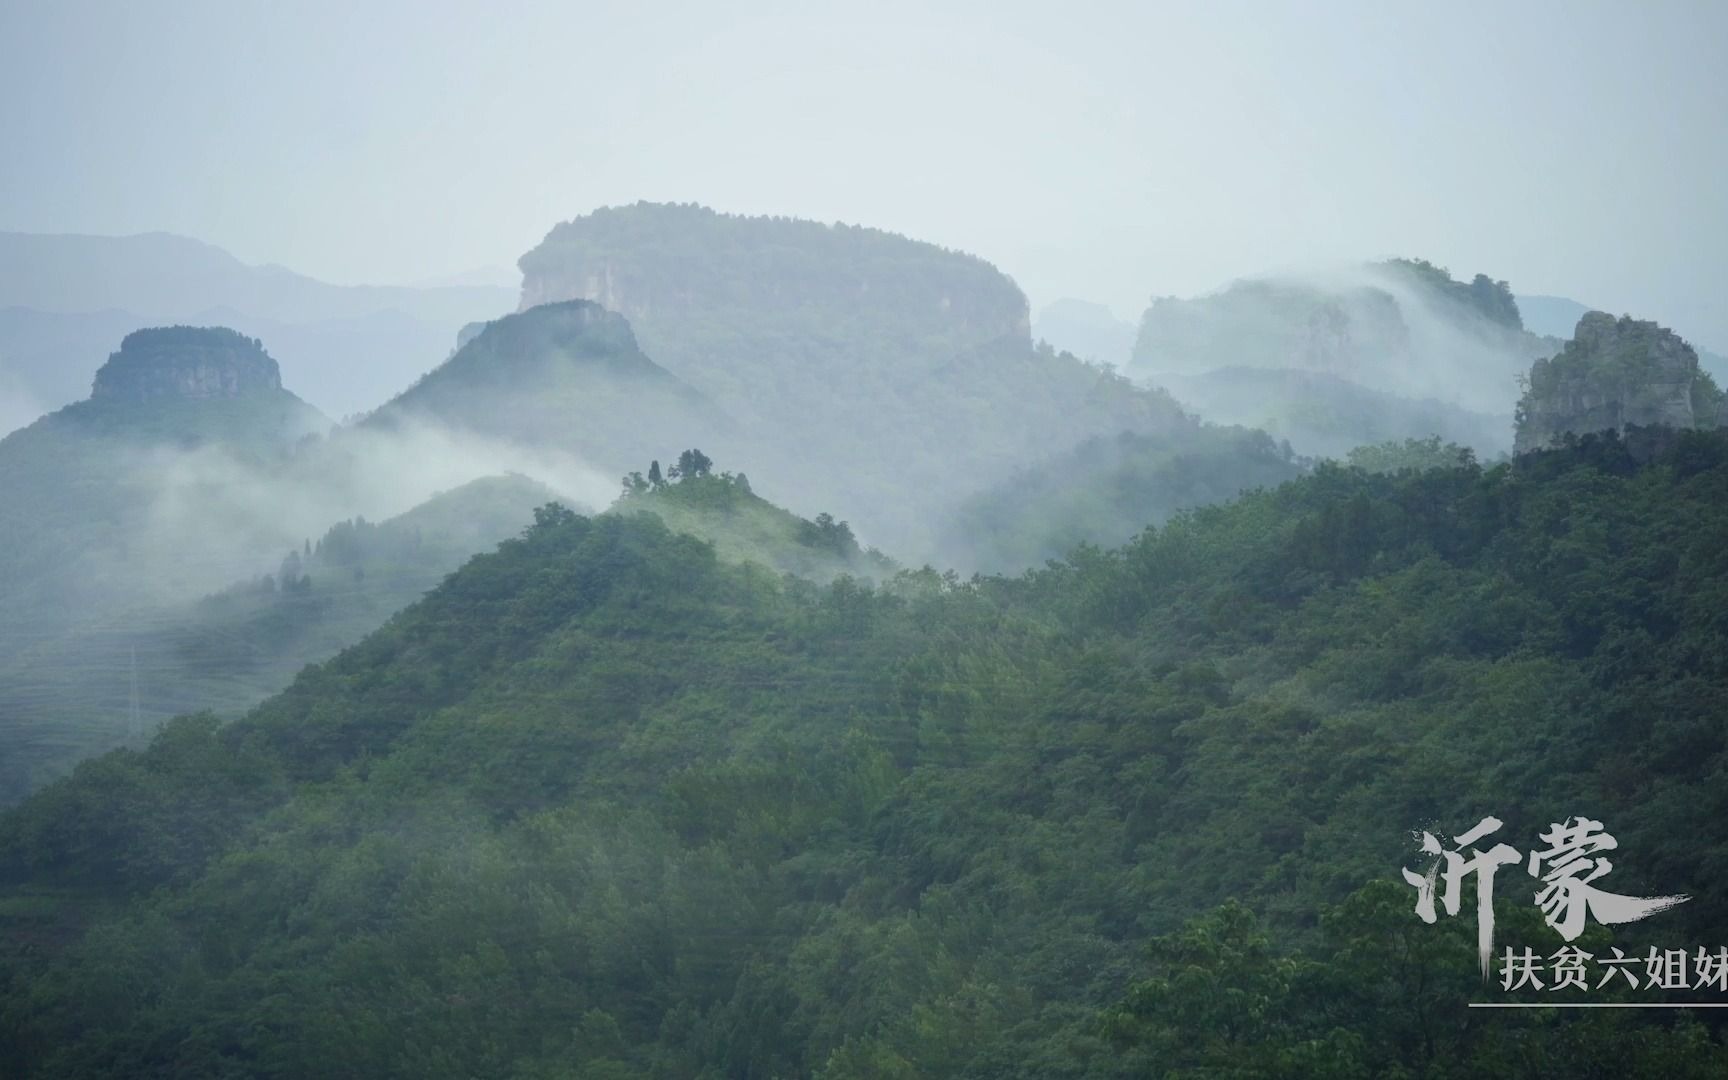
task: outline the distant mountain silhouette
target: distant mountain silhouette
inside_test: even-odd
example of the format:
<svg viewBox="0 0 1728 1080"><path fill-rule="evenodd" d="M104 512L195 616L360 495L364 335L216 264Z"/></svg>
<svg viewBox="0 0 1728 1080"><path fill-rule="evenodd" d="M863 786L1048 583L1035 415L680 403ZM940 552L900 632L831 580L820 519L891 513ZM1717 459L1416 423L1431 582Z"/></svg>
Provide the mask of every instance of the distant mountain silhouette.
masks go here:
<svg viewBox="0 0 1728 1080"><path fill-rule="evenodd" d="M569 452L610 473L619 474L674 446L697 444L728 432L732 424L713 402L643 354L625 317L589 301L549 303L484 324L451 358L367 419L363 428L383 428L419 420L507 441Z"/></svg>
<svg viewBox="0 0 1728 1080"><path fill-rule="evenodd" d="M132 330L171 323L220 324L269 341L300 393L335 415L360 412L375 406L445 357L457 328L511 309L515 290L496 286L400 287L331 285L276 266L249 266L218 247L162 232L125 237L0 233L0 391L10 402L0 413L0 433L80 397L114 341Z"/></svg>

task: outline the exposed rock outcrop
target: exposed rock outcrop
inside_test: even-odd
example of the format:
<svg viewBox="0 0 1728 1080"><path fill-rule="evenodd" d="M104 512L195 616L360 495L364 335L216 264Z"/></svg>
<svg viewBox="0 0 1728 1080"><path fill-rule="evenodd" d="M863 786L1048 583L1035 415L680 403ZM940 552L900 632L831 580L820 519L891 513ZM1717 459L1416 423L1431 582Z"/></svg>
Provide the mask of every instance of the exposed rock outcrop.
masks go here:
<svg viewBox="0 0 1728 1080"><path fill-rule="evenodd" d="M261 342L225 328L177 326L139 330L127 335L95 376L92 399L136 401L235 399L281 391L282 387L278 363L266 353Z"/></svg>
<svg viewBox="0 0 1728 1080"><path fill-rule="evenodd" d="M554 227L541 244L518 260L523 276L520 310L555 301L587 298L627 317L638 330L671 317L704 317L709 310L763 304L812 316L820 313L843 319L881 318L910 333L951 335L964 345L1031 333L1027 298L1011 280L982 259L875 229L791 219L721 214L701 206L639 203L633 206L603 209ZM678 358L665 357L677 370Z"/></svg>
<svg viewBox="0 0 1728 1080"><path fill-rule="evenodd" d="M1568 434L1582 435L1631 427L1710 428L1728 425L1728 401L1700 366L1695 350L1675 333L1654 323L1595 311L1581 317L1573 337L1558 355L1534 362L1517 412L1515 453L1523 453L1547 447Z"/></svg>

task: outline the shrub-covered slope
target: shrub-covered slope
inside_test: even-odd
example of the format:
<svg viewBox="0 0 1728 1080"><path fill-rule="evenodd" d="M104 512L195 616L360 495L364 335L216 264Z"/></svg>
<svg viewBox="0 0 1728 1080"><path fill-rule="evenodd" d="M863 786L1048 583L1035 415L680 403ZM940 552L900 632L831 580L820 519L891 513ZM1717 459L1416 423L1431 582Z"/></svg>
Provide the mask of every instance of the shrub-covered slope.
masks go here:
<svg viewBox="0 0 1728 1080"><path fill-rule="evenodd" d="M164 489L191 486L184 463L206 449L250 465L279 461L305 436L320 432L329 422L281 385L277 365L258 341L223 328L171 327L137 331L127 336L97 374L90 399L65 407L0 440L0 607L8 616L0 626L0 661L15 655L41 634L62 628L88 613L107 610L207 579L214 555L235 542L218 523L163 506Z"/></svg>
<svg viewBox="0 0 1728 1080"><path fill-rule="evenodd" d="M770 1077L1274 1075L1542 1076L1614 1065L1618 1075L1718 1075L1725 1061L1711 1033L1672 1013L1466 1011L1481 993L1467 918L1422 926L1397 869L1415 862L1409 830L1500 817L1515 844L1572 813L1603 819L1619 839L1613 886L1629 894L1692 893L1691 903L1618 933L1615 945L1720 943L1728 934L1724 710L1728 708L1728 438L1691 432L1641 466L1616 439L1594 439L1507 465L1374 473L1334 466L1014 580L903 573L875 588L844 577L824 587L733 561L646 514L581 517L556 509L238 723L176 720L148 748L96 759L0 819L1 1069L22 1076L277 1075ZM1553 950L1523 891L1503 880L1505 936Z"/></svg>
<svg viewBox="0 0 1728 1080"><path fill-rule="evenodd" d="M380 524L360 518L339 522L314 542L266 555L281 562L273 572L238 582L196 601L113 607L69 630L40 636L0 665L0 805L10 804L91 753L145 740L163 721L182 713L211 710L227 715L240 713L282 689L309 662L323 661L382 625L390 615L417 599L470 555L516 533L552 493L523 477L497 477L472 482Z"/></svg>
<svg viewBox="0 0 1728 1080"><path fill-rule="evenodd" d="M577 455L586 464L611 472L682 438L697 440L731 428L728 419L702 395L641 352L630 325L620 315L589 302L578 300L547 304L488 323L446 361L373 414L360 429L362 434L419 424Z"/></svg>
<svg viewBox="0 0 1728 1080"><path fill-rule="evenodd" d="M1308 464L1262 431L1210 426L1175 437L1125 432L1112 439L1096 438L963 502L950 518L948 548L954 561L992 571L1018 571L1063 556L1082 544L1114 548L1147 527L1161 525L1181 511L1228 500L1248 489L1275 485L1299 475Z"/></svg>

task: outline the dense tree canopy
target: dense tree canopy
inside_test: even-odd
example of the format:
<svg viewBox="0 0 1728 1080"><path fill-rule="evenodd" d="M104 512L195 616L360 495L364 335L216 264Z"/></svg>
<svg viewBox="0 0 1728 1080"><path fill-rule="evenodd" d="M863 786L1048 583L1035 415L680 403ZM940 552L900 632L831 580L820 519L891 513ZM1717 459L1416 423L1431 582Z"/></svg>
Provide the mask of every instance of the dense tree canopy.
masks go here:
<svg viewBox="0 0 1728 1080"><path fill-rule="evenodd" d="M1329 464L1228 505L1182 514L1115 551L1088 547L1021 577L963 580L926 570L818 585L730 557L646 512L583 517L555 507L371 635L230 726L193 715L170 724L146 749L99 757L0 819L0 1071L23 1076L1000 1077L1494 1075L1721 1075L1720 1033L1683 1013L1465 1009L1483 993L1466 919L1423 925L1397 872L1414 858L1409 830L1499 815L1521 837L1571 813L1603 818L1620 840L1613 883L1628 893L1690 892L1692 901L1645 923L1591 932L1590 948L1728 941L1728 896L1714 893L1728 849L1724 708L1728 703L1728 437L1691 432L1642 465L1613 437L1502 463L1374 472ZM1506 939L1557 946L1526 897L1502 891ZM743 486L712 475L666 492L738 506Z"/></svg>

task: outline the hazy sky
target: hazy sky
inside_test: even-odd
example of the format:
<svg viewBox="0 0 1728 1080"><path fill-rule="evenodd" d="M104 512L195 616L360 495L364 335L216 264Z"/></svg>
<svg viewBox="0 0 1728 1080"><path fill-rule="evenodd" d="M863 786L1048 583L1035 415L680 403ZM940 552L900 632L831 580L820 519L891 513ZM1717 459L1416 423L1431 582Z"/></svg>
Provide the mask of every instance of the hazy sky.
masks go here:
<svg viewBox="0 0 1728 1080"><path fill-rule="evenodd" d="M1464 275L1485 270L1523 292L1549 292L1661 319L1720 349L1728 347L1728 2L1107 4L547 3L27 3L0 1L0 229L113 233L165 230L204 238L240 256L343 282L405 282L512 263L553 224L600 206L651 198L875 225L982 254L1014 276L1038 304L1066 294L1103 301L1132 318L1150 294L1191 294L1266 268L1401 254L1425 256Z"/></svg>

